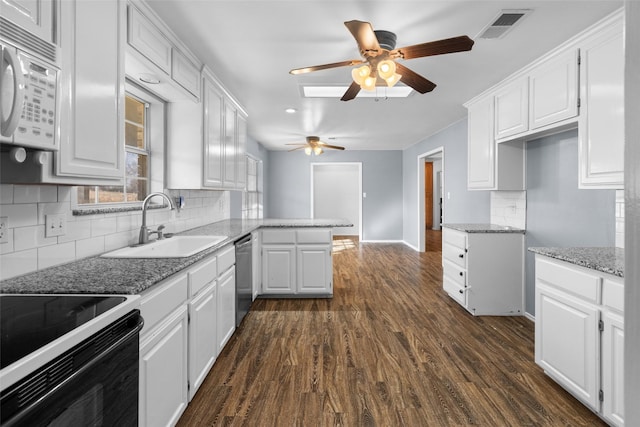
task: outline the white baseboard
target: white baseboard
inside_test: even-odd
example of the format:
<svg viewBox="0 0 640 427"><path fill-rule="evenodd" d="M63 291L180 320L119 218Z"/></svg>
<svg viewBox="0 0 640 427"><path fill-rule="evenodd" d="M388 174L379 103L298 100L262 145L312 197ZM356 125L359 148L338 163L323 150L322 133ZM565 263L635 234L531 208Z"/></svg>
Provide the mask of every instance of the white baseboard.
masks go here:
<svg viewBox="0 0 640 427"><path fill-rule="evenodd" d="M535 323L535 316L534 316L529 313L525 311L524 313L524 317L525 317Z"/></svg>

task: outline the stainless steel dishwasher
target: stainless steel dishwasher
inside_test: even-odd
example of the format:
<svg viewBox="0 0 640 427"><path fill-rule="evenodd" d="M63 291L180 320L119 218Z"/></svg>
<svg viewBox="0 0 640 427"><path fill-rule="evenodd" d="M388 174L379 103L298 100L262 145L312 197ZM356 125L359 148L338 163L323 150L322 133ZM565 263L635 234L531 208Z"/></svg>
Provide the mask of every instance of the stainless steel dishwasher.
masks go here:
<svg viewBox="0 0 640 427"><path fill-rule="evenodd" d="M245 316L248 312L252 303L252 247L251 234L248 234L235 242L236 264L236 326L239 326Z"/></svg>

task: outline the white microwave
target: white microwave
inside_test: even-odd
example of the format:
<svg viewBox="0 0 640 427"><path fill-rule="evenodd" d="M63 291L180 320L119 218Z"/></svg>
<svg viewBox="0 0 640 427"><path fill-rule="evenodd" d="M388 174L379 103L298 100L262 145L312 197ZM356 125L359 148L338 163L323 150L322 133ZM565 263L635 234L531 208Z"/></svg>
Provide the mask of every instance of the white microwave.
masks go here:
<svg viewBox="0 0 640 427"><path fill-rule="evenodd" d="M0 142L22 146L47 150L56 150L58 146L57 142L58 104L57 100L59 69L24 52L4 42L0 42L2 61L2 66L0 70L0 118L1 122L0 137Z"/></svg>

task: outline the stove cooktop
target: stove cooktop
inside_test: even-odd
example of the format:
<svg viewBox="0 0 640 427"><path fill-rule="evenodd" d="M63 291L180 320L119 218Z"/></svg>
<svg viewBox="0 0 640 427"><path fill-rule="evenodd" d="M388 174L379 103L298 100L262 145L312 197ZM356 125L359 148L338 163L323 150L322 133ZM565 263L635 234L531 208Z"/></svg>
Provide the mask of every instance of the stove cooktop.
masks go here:
<svg viewBox="0 0 640 427"><path fill-rule="evenodd" d="M80 326L88 322L125 301L126 297L82 295L0 295L0 369L4 368Z"/></svg>

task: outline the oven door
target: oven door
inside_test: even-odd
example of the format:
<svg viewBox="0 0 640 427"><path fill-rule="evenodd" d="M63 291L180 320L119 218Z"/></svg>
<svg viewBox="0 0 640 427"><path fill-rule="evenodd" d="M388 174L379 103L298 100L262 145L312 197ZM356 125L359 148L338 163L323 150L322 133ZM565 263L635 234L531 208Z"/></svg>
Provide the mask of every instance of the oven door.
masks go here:
<svg viewBox="0 0 640 427"><path fill-rule="evenodd" d="M138 310L134 310L129 314L52 361L37 371L4 392L2 398L2 426L8 426L138 426L139 332L143 323Z"/></svg>

